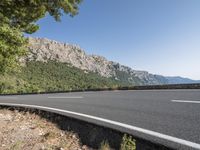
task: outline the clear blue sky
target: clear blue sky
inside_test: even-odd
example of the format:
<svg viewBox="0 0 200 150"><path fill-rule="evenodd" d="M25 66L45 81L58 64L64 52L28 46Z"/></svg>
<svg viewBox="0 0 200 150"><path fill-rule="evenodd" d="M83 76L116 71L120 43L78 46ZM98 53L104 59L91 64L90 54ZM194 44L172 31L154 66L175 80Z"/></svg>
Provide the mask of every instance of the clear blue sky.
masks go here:
<svg viewBox="0 0 200 150"><path fill-rule="evenodd" d="M68 16L62 17L62 22L55 22L51 17L47 16L39 21L40 29L39 31L31 36L38 37L44 37L55 40L80 45L87 53L105 56L107 59L119 62L138 70L146 70L152 73L160 74L170 76L177 76L177 75L194 79L200 79L200 0L84 0L80 7L80 11L79 15L72 18Z"/></svg>

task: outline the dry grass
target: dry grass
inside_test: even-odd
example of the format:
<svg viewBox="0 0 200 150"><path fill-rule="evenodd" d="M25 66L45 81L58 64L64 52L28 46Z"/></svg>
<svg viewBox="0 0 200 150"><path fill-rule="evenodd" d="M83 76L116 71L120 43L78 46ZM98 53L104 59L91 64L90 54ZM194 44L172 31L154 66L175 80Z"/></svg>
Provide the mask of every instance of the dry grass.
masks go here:
<svg viewBox="0 0 200 150"><path fill-rule="evenodd" d="M53 149L58 150L79 150L83 149L85 150L89 149L86 145L83 146L80 141L78 136L74 132L64 131L58 128L54 123L50 122L36 114L27 112L20 111L20 112L16 110L15 111L11 111L6 109L0 109L0 149L3 150L25 150L29 149L38 150L42 149L53 150Z"/></svg>
<svg viewBox="0 0 200 150"><path fill-rule="evenodd" d="M103 141L100 146L99 150L111 150L110 146L108 142L109 141Z"/></svg>

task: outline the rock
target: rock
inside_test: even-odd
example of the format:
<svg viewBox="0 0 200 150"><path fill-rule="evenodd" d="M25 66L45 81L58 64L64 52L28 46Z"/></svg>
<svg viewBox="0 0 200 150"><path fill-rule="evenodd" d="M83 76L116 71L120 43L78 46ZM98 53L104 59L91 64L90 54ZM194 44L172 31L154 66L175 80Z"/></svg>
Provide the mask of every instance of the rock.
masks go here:
<svg viewBox="0 0 200 150"><path fill-rule="evenodd" d="M88 149L86 145L83 145L82 148L84 150Z"/></svg>
<svg viewBox="0 0 200 150"><path fill-rule="evenodd" d="M12 121L13 117L11 115L7 114L0 114L0 122L1 120L6 121Z"/></svg>
<svg viewBox="0 0 200 150"><path fill-rule="evenodd" d="M45 134L43 130L40 129L38 135L43 136Z"/></svg>
<svg viewBox="0 0 200 150"><path fill-rule="evenodd" d="M59 61L59 62L68 63L74 66L83 70L88 70L94 72L96 72L105 77L110 77L114 75L115 73L112 69L112 62L107 60L103 57L95 55L88 55L78 46L64 43L60 43L55 41L44 38L29 38L29 44L30 42L29 51L29 55L25 58L22 59L22 61L33 61L31 60L46 62L50 60Z"/></svg>

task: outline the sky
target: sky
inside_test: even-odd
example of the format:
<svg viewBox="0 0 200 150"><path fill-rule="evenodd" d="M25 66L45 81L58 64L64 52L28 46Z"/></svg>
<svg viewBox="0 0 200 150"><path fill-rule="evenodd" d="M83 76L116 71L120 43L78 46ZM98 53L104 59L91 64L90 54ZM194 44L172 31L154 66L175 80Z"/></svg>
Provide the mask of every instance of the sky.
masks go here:
<svg viewBox="0 0 200 150"><path fill-rule="evenodd" d="M94 54L103 56L110 60L115 61L128 66L136 70L145 70L151 73L169 76L177 76L188 77L192 79L200 80L200 0L84 0L80 6L79 13L76 17L71 17L64 15L61 22L56 22L53 18L48 15L37 22L40 26L40 30L30 36L39 37L43 37L67 43L77 44L89 54Z"/></svg>

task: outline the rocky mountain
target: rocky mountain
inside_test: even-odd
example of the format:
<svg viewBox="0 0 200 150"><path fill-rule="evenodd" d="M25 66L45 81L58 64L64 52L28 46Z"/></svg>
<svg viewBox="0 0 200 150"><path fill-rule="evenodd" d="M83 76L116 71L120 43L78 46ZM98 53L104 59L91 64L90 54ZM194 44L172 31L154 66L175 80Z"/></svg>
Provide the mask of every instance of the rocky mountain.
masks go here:
<svg viewBox="0 0 200 150"><path fill-rule="evenodd" d="M150 85L161 84L178 83L182 83L182 80L178 79L176 83L176 78L171 78L158 75L151 74L146 71L141 71L135 70L131 68L120 64L116 62L110 61L105 58L101 56L93 55L89 55L85 53L85 51L78 46L65 43L62 43L44 38L29 38L29 52L28 56L22 59L22 61L29 61L27 62L34 61L47 62L51 60L58 62L67 63L72 65L73 66L85 71L85 72L89 71L97 73L103 77L110 78L114 78L114 79L122 82L127 85Z"/></svg>
<svg viewBox="0 0 200 150"><path fill-rule="evenodd" d="M173 77L164 77L169 81L166 81L170 84L181 84L194 83L200 83L200 81L198 80L192 80L188 78L178 77L180 76L177 76Z"/></svg>
<svg viewBox="0 0 200 150"><path fill-rule="evenodd" d="M111 62L107 60L103 57L94 55L87 55L79 46L70 44L62 43L44 38L29 38L29 42L30 44L29 48L30 52L28 56L26 57L26 61L39 61L46 62L50 60L53 60L58 62L67 63L71 64L73 66L86 71L90 71L99 73L102 76L106 77L110 77L115 76L115 71L114 73L112 62Z"/></svg>

